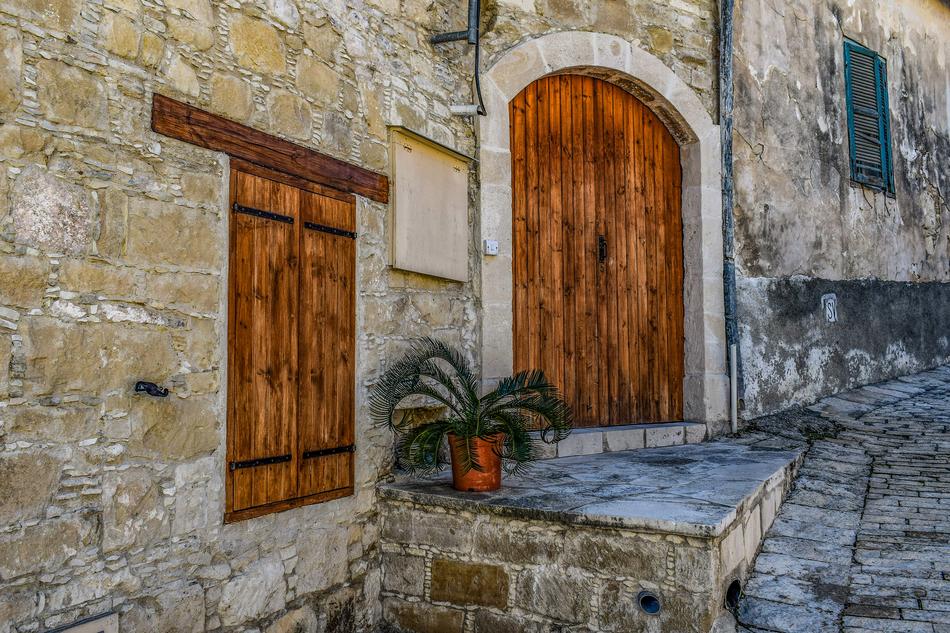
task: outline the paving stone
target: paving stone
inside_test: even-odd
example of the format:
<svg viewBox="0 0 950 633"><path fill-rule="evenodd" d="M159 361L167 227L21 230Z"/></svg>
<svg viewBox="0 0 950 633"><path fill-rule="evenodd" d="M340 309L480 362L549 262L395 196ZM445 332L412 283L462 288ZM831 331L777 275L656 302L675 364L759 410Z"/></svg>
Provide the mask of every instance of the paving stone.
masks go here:
<svg viewBox="0 0 950 633"><path fill-rule="evenodd" d="M946 569L950 554L950 385L950 367L935 370L828 398L809 409L835 421L840 427L836 438L815 441L809 449L795 485L766 538L740 608L740 631L839 631L843 633L950 633L950 576ZM809 608L840 618L841 626L822 629L823 621L816 621ZM828 571L835 573L834 582L829 583ZM818 592L815 582L826 583Z"/></svg>

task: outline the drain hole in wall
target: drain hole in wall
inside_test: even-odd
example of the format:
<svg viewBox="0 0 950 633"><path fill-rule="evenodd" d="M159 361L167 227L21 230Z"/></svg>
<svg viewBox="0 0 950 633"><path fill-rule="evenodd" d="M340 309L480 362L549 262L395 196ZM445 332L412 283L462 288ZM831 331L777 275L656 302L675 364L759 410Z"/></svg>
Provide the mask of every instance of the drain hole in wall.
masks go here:
<svg viewBox="0 0 950 633"><path fill-rule="evenodd" d="M645 613L651 615L657 615L661 610L661 604L659 598L651 592L647 591L641 591L638 596L638 603L641 610Z"/></svg>
<svg viewBox="0 0 950 633"><path fill-rule="evenodd" d="M733 611L738 608L741 595L741 585L739 580L733 580L727 588L725 596L725 607L731 611Z"/></svg>

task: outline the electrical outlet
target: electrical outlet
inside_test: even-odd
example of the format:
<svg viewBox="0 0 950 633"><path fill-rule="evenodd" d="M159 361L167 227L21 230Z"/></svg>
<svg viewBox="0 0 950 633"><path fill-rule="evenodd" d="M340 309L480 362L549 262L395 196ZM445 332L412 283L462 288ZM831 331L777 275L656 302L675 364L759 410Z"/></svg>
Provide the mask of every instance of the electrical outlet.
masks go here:
<svg viewBox="0 0 950 633"><path fill-rule="evenodd" d="M493 240L486 239L484 242L484 254L487 256L495 256L499 254L499 245L497 240Z"/></svg>
<svg viewBox="0 0 950 633"><path fill-rule="evenodd" d="M826 321L830 323L836 323L838 320L837 295L833 293L829 294L826 294L821 297L821 305Z"/></svg>

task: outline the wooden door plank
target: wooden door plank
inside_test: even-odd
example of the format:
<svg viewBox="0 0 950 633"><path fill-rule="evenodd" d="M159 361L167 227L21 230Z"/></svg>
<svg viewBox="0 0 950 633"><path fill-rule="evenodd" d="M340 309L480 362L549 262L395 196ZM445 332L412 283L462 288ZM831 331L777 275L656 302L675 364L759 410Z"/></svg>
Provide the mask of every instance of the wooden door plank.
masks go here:
<svg viewBox="0 0 950 633"><path fill-rule="evenodd" d="M572 114L574 100L573 79L569 74L558 77L560 84L560 132L561 197L562 221L559 233L562 247L562 306L563 374L559 387L570 403L574 402L576 397L577 375L576 369L577 355L575 336L577 328L575 318L576 287L574 246L577 240L575 229L573 168L574 138Z"/></svg>
<svg viewBox="0 0 950 633"><path fill-rule="evenodd" d="M512 278L513 348L513 359L515 372L527 367L528 338L530 334L524 330L528 321L528 293L527 214L529 190L528 186L526 137L527 133L526 112L528 99L526 93L522 92L511 102L509 110L510 122L512 173Z"/></svg>
<svg viewBox="0 0 950 633"><path fill-rule="evenodd" d="M630 168L629 125L628 119L629 103L626 93L619 89L614 92L615 142L617 160L615 170L618 212L615 219L617 274L617 333L616 346L619 392L617 424L634 422L632 401L635 390L631 374L629 350L632 346L629 338L630 332L629 306L634 289L631 284L632 268L630 261L633 255L629 247L630 239L628 228L629 219L634 213L630 198L628 173Z"/></svg>

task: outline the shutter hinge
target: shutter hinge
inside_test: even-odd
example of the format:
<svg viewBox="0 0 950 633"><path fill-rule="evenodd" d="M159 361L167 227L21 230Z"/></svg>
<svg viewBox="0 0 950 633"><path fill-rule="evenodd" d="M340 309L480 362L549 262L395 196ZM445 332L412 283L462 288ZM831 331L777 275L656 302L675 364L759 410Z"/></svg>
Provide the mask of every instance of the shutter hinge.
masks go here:
<svg viewBox="0 0 950 633"><path fill-rule="evenodd" d="M305 222L304 224L305 228L312 230L328 233L334 235L346 237L352 239L357 239L357 232L349 231L312 222Z"/></svg>
<svg viewBox="0 0 950 633"><path fill-rule="evenodd" d="M355 445L351 444L351 445L311 451L307 451L303 453L303 459L309 459L338 454L355 452Z"/></svg>
<svg viewBox="0 0 950 633"><path fill-rule="evenodd" d="M287 454L278 456L233 462L229 462L229 470L234 471L238 469L241 469L287 462L291 461L291 454Z"/></svg>
<svg viewBox="0 0 950 633"><path fill-rule="evenodd" d="M285 223L292 224L294 223L294 218L292 217L275 213L241 205L235 202L232 208L235 212L254 216L265 219L273 220Z"/></svg>

